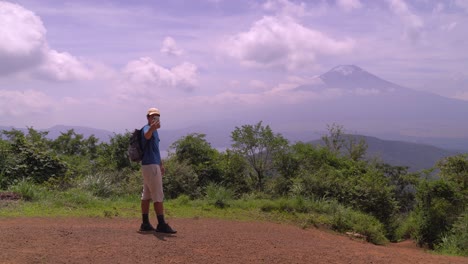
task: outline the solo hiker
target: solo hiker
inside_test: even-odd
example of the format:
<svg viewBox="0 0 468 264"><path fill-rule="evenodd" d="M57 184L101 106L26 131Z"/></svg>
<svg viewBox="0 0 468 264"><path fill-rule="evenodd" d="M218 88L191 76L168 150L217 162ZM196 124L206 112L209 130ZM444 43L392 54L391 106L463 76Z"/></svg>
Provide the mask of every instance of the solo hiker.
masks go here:
<svg viewBox="0 0 468 264"><path fill-rule="evenodd" d="M161 127L159 117L160 119L160 111L156 108L150 108L147 113L147 124L142 129L141 145L143 149L143 156L141 162L142 166L143 184L143 190L141 200L141 206L143 222L140 227L140 232L153 231L172 234L177 233L165 222L164 215L163 197L164 198L162 179L165 171L161 157L159 147L159 136L157 130ZM152 200L158 223L156 230L150 223L149 219L150 201Z"/></svg>

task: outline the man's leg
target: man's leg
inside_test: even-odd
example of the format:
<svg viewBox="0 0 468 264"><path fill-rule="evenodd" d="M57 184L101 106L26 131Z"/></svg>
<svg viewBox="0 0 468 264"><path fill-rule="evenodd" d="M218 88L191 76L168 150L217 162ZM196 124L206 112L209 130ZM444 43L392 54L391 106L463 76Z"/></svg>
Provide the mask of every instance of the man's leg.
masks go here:
<svg viewBox="0 0 468 264"><path fill-rule="evenodd" d="M157 216L158 215L164 215L164 209L163 202L155 202L154 205L155 211Z"/></svg>
<svg viewBox="0 0 468 264"><path fill-rule="evenodd" d="M165 224L164 213L164 209L163 202L155 202L154 205L154 209L158 220L158 224Z"/></svg>
<svg viewBox="0 0 468 264"><path fill-rule="evenodd" d="M163 202L155 202L154 205L154 207L158 221L158 226L157 224L156 232L168 233L173 234L177 233L177 231L173 229L165 222L164 215L164 209Z"/></svg>
<svg viewBox="0 0 468 264"><path fill-rule="evenodd" d="M141 208L142 214L147 214L149 213L150 201L151 200L141 200Z"/></svg>

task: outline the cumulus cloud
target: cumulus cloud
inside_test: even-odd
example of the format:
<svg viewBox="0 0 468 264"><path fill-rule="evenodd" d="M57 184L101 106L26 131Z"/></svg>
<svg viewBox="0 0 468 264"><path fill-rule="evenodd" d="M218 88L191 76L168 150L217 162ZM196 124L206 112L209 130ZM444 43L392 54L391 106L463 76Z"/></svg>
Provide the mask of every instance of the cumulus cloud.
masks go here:
<svg viewBox="0 0 468 264"><path fill-rule="evenodd" d="M45 55L45 59L35 72L37 76L45 79L52 80L62 81L71 80L88 80L93 78L93 73L79 60L68 53L61 53L54 50L49 50Z"/></svg>
<svg viewBox="0 0 468 264"><path fill-rule="evenodd" d="M419 41L421 37L424 24L422 19L418 16L411 12L408 6L405 1L401 0L386 0L389 4L391 11L398 16L404 25L404 37L409 40L415 42Z"/></svg>
<svg viewBox="0 0 468 264"><path fill-rule="evenodd" d="M43 60L44 48L46 43L45 36L46 31L40 18L30 11L25 9L18 5L7 2L0 2L0 39L3 41L0 41L0 75L3 75L16 72L17 71L37 66Z"/></svg>
<svg viewBox="0 0 468 264"><path fill-rule="evenodd" d="M49 109L52 105L52 99L44 93L32 90L21 91L11 90L0 90L0 116L20 116L35 113L40 113L45 111Z"/></svg>
<svg viewBox="0 0 468 264"><path fill-rule="evenodd" d="M163 42L163 44L160 50L162 53L175 56L179 56L183 54L183 50L177 47L176 41L171 37L166 37Z"/></svg>
<svg viewBox="0 0 468 264"><path fill-rule="evenodd" d="M124 96L128 98L131 94L142 95L161 95L161 92L176 89L188 92L193 90L198 84L198 77L196 65L186 62L169 69L163 67L157 64L149 57L144 57L130 62L129 62L123 70L123 79L121 82L120 86Z"/></svg>
<svg viewBox="0 0 468 264"><path fill-rule="evenodd" d="M339 7L347 12L351 11L355 9L359 9L363 6L360 0L338 0L337 3L337 4Z"/></svg>
<svg viewBox="0 0 468 264"><path fill-rule="evenodd" d="M86 79L91 78L91 71L78 59L67 53L61 53L49 48L46 39L46 30L40 18L32 12L19 5L6 2L0 2L0 40L0 75L4 75L21 72L28 72L33 73L33 76L37 76L51 80L57 80L61 81L65 80Z"/></svg>
<svg viewBox="0 0 468 264"><path fill-rule="evenodd" d="M242 65L257 67L281 67L290 70L307 67L314 67L317 63L317 56L324 55L338 55L350 52L354 46L354 41L350 39L340 41L333 39L318 31L313 30L303 26L290 17L275 17L267 16L254 23L250 30L230 37L226 41L223 46L227 54L241 61Z"/></svg>

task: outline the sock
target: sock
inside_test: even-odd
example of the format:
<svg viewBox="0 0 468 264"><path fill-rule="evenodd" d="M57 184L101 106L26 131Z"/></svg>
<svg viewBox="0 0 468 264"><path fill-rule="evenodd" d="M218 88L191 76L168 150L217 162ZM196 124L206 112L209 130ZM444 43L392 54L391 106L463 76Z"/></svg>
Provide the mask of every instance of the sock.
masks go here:
<svg viewBox="0 0 468 264"><path fill-rule="evenodd" d="M157 219L159 224L165 224L164 215L157 215Z"/></svg>
<svg viewBox="0 0 468 264"><path fill-rule="evenodd" d="M149 224L149 215L147 214L142 214L142 219L144 224Z"/></svg>

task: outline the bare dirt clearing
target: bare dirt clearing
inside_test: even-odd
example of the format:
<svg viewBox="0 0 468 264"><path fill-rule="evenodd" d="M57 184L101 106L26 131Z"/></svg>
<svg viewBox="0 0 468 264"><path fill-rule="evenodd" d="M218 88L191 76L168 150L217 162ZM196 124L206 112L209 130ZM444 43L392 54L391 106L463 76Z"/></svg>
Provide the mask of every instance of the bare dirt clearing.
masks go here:
<svg viewBox="0 0 468 264"><path fill-rule="evenodd" d="M468 263L468 258L433 255L418 248L410 242L378 246L316 229L302 229L296 226L263 222L247 222L210 219L170 219L170 224L179 232L175 235L151 234L139 234L137 230L139 226L139 219L71 218L1 218L0 223L0 263L211 263L383 263L422 263L426 264L437 263Z"/></svg>

